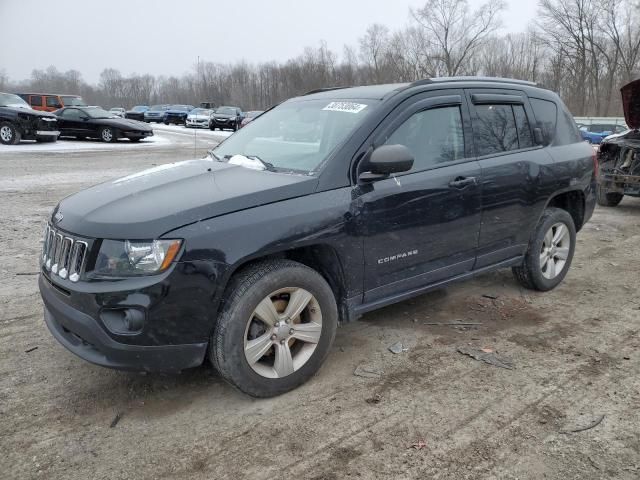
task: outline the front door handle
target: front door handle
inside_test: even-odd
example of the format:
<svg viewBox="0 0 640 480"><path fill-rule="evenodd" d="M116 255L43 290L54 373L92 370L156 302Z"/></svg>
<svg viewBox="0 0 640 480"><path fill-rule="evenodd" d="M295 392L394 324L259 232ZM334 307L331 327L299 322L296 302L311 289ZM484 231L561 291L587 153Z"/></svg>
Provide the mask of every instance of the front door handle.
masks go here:
<svg viewBox="0 0 640 480"><path fill-rule="evenodd" d="M464 177L461 176L457 177L449 183L449 187L461 189L471 185L476 185L477 182L476 177Z"/></svg>

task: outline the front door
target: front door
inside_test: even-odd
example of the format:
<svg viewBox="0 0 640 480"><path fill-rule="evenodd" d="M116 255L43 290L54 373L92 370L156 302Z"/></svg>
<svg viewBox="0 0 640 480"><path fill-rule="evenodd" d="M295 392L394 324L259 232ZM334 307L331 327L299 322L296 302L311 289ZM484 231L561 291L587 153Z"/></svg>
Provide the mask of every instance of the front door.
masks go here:
<svg viewBox="0 0 640 480"><path fill-rule="evenodd" d="M462 92L455 90L425 93L400 104L377 136L373 146L402 144L411 150L415 158L414 166L409 172L356 187L357 202L359 206L358 224L364 236L365 267L364 302L372 302L420 288L471 271L475 262L480 224L480 201L481 169L467 145L470 129L467 106Z"/></svg>

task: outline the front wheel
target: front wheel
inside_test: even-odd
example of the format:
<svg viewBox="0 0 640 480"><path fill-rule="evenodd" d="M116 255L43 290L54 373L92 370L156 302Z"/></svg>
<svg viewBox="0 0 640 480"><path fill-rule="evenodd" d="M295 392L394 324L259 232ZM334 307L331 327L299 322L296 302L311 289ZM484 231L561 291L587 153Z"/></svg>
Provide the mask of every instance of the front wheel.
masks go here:
<svg viewBox="0 0 640 480"><path fill-rule="evenodd" d="M562 282L568 271L574 254L576 241L576 231L573 219L567 211L556 208L547 208L541 218L531 239L522 265L512 268L515 278L526 288L541 291L547 291L552 289Z"/></svg>
<svg viewBox="0 0 640 480"><path fill-rule="evenodd" d="M100 132L100 137L103 142L110 143L116 140L116 137L114 132L112 128L108 127L103 127Z"/></svg>
<svg viewBox="0 0 640 480"><path fill-rule="evenodd" d="M605 188L600 185L597 185L596 196L598 204L602 206L609 207L614 207L618 205L622 200L625 195L617 192L608 192Z"/></svg>
<svg viewBox="0 0 640 480"><path fill-rule="evenodd" d="M7 145L14 145L19 143L21 138L20 132L16 129L14 125L8 122L2 122L0 125L0 143Z"/></svg>
<svg viewBox="0 0 640 480"><path fill-rule="evenodd" d="M338 316L335 298L331 289L322 276L315 271L299 263L287 260L259 262L235 275L228 288L224 307L218 318L210 344L210 358L215 368L225 380L243 392L255 397L272 397L289 391L304 383L317 372L327 355L335 337Z"/></svg>

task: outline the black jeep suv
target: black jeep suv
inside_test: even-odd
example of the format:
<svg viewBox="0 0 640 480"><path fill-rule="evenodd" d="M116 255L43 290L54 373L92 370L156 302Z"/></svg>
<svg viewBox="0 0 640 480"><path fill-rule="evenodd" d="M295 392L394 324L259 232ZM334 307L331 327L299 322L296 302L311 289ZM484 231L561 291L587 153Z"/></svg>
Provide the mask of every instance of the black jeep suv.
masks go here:
<svg viewBox="0 0 640 480"><path fill-rule="evenodd" d="M55 116L49 113L33 110L23 99L16 95L0 92L0 143L7 145L11 145L18 144L21 139L30 140L35 140L39 142L55 142L60 134L57 128L57 120Z"/></svg>
<svg viewBox="0 0 640 480"><path fill-rule="evenodd" d="M209 158L165 165L97 186L60 201L46 229L39 285L45 306L45 323L61 344L85 360L108 367L144 371L179 370L200 365L207 357L226 380L251 396L272 396L294 388L313 376L329 353L339 320L348 321L377 308L499 268L511 267L517 280L528 288L544 291L557 287L569 270L579 230L591 216L595 205L594 150L582 140L576 124L557 95L528 83L495 79L429 79L417 83L320 90L285 102L267 112L212 150Z"/></svg>

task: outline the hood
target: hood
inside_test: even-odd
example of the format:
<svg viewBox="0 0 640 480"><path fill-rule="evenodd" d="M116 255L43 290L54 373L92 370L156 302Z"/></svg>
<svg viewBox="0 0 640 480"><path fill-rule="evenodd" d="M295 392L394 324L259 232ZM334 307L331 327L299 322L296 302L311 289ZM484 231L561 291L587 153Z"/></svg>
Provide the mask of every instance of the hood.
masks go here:
<svg viewBox="0 0 640 480"><path fill-rule="evenodd" d="M209 115L203 114L190 114L186 117L190 119L204 120L208 120L210 117Z"/></svg>
<svg viewBox="0 0 640 480"><path fill-rule="evenodd" d="M58 118L53 114L48 112L35 110L30 108L24 107L5 106L1 107L2 108L14 112L21 114L26 114L38 117L49 117Z"/></svg>
<svg viewBox="0 0 640 480"><path fill-rule="evenodd" d="M236 118L237 115L233 114L224 114L214 113L213 116L217 118L225 118L227 119L232 118Z"/></svg>
<svg viewBox="0 0 640 480"><path fill-rule="evenodd" d="M635 130L640 128L640 78L622 87L621 92L625 119L626 123L630 128Z"/></svg>
<svg viewBox="0 0 640 480"><path fill-rule="evenodd" d="M317 184L317 178L305 176L254 170L208 159L201 159L163 165L126 177L92 187L62 200L52 214L61 213L63 218L55 225L73 234L94 238L129 239L140 240L157 238L169 231L191 223L249 208L313 193Z"/></svg>

